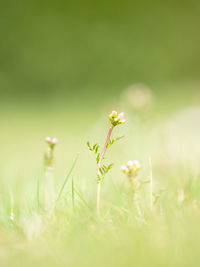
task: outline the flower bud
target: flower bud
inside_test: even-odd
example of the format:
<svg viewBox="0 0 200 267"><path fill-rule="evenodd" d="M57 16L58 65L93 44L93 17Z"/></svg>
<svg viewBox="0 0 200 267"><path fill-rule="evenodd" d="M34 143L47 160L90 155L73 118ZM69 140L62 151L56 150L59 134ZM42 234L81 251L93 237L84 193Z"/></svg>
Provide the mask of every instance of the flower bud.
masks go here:
<svg viewBox="0 0 200 267"><path fill-rule="evenodd" d="M127 173L128 173L128 168L124 165L121 166L122 172Z"/></svg>
<svg viewBox="0 0 200 267"><path fill-rule="evenodd" d="M116 125L123 124L125 122L124 115L124 113L122 112L118 114L116 111L112 111L108 117L110 121L113 126L118 126Z"/></svg>
<svg viewBox="0 0 200 267"><path fill-rule="evenodd" d="M45 140L47 144L51 147L53 147L57 144L58 140L56 137L52 138L50 137L46 137Z"/></svg>
<svg viewBox="0 0 200 267"><path fill-rule="evenodd" d="M133 160L135 161L129 160L125 166L124 164L121 168L123 172L131 176L131 175L135 174L140 170L141 166L138 160Z"/></svg>
<svg viewBox="0 0 200 267"><path fill-rule="evenodd" d="M59 140L55 137L53 138L52 139L52 144L54 144L55 145L58 141Z"/></svg>

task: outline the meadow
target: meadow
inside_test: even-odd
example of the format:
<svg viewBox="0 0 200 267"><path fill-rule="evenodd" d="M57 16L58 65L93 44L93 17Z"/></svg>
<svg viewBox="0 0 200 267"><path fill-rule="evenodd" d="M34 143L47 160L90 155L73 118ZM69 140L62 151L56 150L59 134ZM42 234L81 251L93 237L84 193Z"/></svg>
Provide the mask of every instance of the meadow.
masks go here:
<svg viewBox="0 0 200 267"><path fill-rule="evenodd" d="M200 26L200 2L196 0L185 1L131 0L56 0L22 0L18 1L8 0L1 3L0 14L0 215L0 266L5 267L63 267L67 266L72 267L133 267L198 267L200 263L200 233L199 229L200 221L200 81L199 77L200 63L200 36L198 30Z"/></svg>
<svg viewBox="0 0 200 267"><path fill-rule="evenodd" d="M63 99L58 99L53 103L30 105L9 104L1 107L1 151L0 160L1 164L0 209L0 266L152 266L199 266L200 257L199 252L200 194L200 171L199 166L200 158L199 135L200 131L199 122L200 114L198 85L183 88L181 96L179 90L168 89L162 94L150 89L146 85L136 84L113 97L93 103L77 100L65 107ZM111 138L125 136L107 149L104 160L105 164L115 163L102 180L101 190L100 215L96 212L97 178L97 167L94 155L87 147L87 140L92 144L98 143L102 152L109 127L108 116L113 109L124 113L125 123L114 127ZM133 197L132 187L129 177L120 168L131 160L138 160L141 166L136 172L136 178L142 185L137 192L137 199ZM52 187L54 195L50 204L46 205L46 186L45 174L49 164L53 166L48 179L53 179ZM44 140L47 136L59 138L53 150L53 162L49 161L49 144Z"/></svg>

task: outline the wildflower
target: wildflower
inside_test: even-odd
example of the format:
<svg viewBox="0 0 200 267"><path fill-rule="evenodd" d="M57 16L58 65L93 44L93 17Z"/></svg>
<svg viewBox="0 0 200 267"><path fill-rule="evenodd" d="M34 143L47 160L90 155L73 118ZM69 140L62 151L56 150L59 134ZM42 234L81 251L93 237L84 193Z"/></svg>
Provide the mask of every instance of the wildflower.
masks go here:
<svg viewBox="0 0 200 267"><path fill-rule="evenodd" d="M103 180L105 176L108 172L112 168L113 164L105 165L103 164L104 156L108 148L116 142L122 138L122 136L112 139L111 140L111 135L114 127L125 122L124 116L123 112L118 114L116 111L112 111L108 117L110 122L110 126L108 132L104 146L101 152L99 150L99 145L97 144L91 146L89 142L87 142L87 145L90 151L94 152L96 160L97 166L97 214L99 217L100 213L100 199L101 185Z"/></svg>
<svg viewBox="0 0 200 267"><path fill-rule="evenodd" d="M123 173L127 174L128 173L128 169L127 166L123 165L122 164L121 168L123 172Z"/></svg>
<svg viewBox="0 0 200 267"><path fill-rule="evenodd" d="M52 146L52 148L57 144L58 140L56 137L52 138L50 137L46 137L45 139L46 143L50 145L51 148Z"/></svg>
<svg viewBox="0 0 200 267"><path fill-rule="evenodd" d="M116 111L112 111L108 117L112 125L113 126L117 126L117 125L125 123L126 120L124 118L124 113L122 112L118 114Z"/></svg>
<svg viewBox="0 0 200 267"><path fill-rule="evenodd" d="M126 165L122 165L121 168L123 172L129 176L135 176L136 173L140 170L141 166L138 160L133 160L135 161L129 160Z"/></svg>
<svg viewBox="0 0 200 267"><path fill-rule="evenodd" d="M140 217L141 216L142 218L142 214L139 201L139 192L141 189L143 182L137 176L137 172L140 170L141 166L138 160L133 160L135 161L129 160L126 165L123 165L121 166L122 172L126 174L129 181L131 185L132 189L134 203L137 211Z"/></svg>

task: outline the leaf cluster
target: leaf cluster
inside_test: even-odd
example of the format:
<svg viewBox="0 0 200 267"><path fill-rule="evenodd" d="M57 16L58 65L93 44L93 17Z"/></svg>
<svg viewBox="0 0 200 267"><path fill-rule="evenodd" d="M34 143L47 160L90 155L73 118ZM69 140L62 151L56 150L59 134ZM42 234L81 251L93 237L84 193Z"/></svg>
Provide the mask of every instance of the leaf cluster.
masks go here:
<svg viewBox="0 0 200 267"><path fill-rule="evenodd" d="M102 181L104 177L109 171L113 166L113 163L109 164L108 166L104 165L99 169L100 174L97 174L97 182L101 182Z"/></svg>
<svg viewBox="0 0 200 267"><path fill-rule="evenodd" d="M92 146L90 144L88 140L87 145L90 151L94 152L97 164L99 163L100 158L99 145L97 143Z"/></svg>

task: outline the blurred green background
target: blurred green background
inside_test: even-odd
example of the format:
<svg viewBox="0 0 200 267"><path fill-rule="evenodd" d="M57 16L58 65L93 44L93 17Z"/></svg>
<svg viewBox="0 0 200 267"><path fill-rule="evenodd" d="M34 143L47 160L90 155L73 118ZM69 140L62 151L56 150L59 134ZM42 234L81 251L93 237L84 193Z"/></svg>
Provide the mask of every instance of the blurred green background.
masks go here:
<svg viewBox="0 0 200 267"><path fill-rule="evenodd" d="M200 37L199 33L200 19L200 1L159 1L155 0L129 1L110 0L94 1L90 0L82 1L52 1L26 0L16 1L7 0L1 2L0 15L0 104L2 164L9 161L16 164L21 156L24 162L24 157L33 164L31 157L26 157L27 153L34 155L43 150L42 146L43 138L48 135L52 136L56 135L61 140L63 153L70 158L85 145L84 141L92 135L96 140L99 135L104 137L105 133L98 133L107 125L98 126L99 120L107 115L112 109L127 110L127 101L123 97L124 93L129 86L140 83L151 89L154 97L154 108L149 111L149 118L167 116L186 106L199 104L200 66ZM35 156L38 161L42 159Z"/></svg>
<svg viewBox="0 0 200 267"><path fill-rule="evenodd" d="M22 102L34 103L38 101L46 102L56 98L64 100L65 104L83 102L88 100L98 102L107 97L115 96L122 90L133 83L142 82L146 84L156 91L167 91L172 86L173 90L181 92L183 83L194 84L199 83L200 57L199 49L200 45L199 27L200 23L200 1L187 1L183 0L165 1L152 0L132 1L107 0L97 1L88 0L66 1L62 0L54 1L25 0L17 1L8 0L1 2L0 17L0 32L1 36L0 49L0 88L1 102L16 100ZM182 86L177 86L180 82Z"/></svg>
<svg viewBox="0 0 200 267"><path fill-rule="evenodd" d="M147 119L153 127L175 112L186 106L200 104L199 84L200 56L199 50L200 44L199 28L200 24L200 1L159 1L155 0L129 1L110 0L96 1L89 0L83 1L50 1L28 0L14 1L8 0L1 3L0 14L0 31L1 35L0 50L0 83L1 157L1 176L7 181L17 171L24 182L24 176L32 168L38 174L38 166L42 166L42 152L45 148L43 141L46 136L57 136L60 143L58 147L58 169L63 174L58 177L63 177L75 154L86 150L85 143L88 139L102 142L105 137L107 126L105 118L112 109L126 112L129 123L127 127L132 127L135 136L135 116L134 109L128 105L126 93L128 87L141 83L151 90L154 99L153 108L149 110ZM141 156L146 149L143 141L139 140L138 145ZM135 150L126 152L132 157L139 156ZM130 129L130 138L126 140L127 146L133 136ZM87 155L83 156L83 167ZM148 142L152 141L149 137Z"/></svg>

